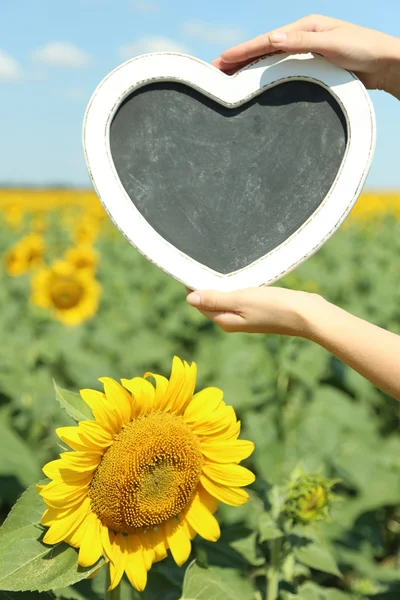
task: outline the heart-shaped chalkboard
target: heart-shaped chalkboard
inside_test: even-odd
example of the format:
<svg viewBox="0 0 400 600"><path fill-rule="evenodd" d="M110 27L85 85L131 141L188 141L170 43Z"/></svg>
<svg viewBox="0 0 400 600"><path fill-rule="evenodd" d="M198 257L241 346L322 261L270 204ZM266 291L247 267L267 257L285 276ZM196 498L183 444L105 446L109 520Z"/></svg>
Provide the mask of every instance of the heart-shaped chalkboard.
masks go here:
<svg viewBox="0 0 400 600"><path fill-rule="evenodd" d="M230 78L193 57L164 53L143 56L127 62L104 80L91 99L85 119L84 142L88 167L99 196L116 225L145 256L191 288L232 289L276 281L319 248L341 224L359 195L372 159L375 135L373 110L366 91L354 75L312 55L277 55L260 60Z"/></svg>

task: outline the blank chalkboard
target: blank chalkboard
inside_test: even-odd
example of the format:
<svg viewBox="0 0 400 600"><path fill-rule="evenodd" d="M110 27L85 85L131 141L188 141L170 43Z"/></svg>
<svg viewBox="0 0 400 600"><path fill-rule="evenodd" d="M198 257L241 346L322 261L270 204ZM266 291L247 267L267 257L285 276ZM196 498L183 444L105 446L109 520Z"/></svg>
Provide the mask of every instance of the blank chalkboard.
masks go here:
<svg viewBox="0 0 400 600"><path fill-rule="evenodd" d="M153 83L139 89L126 98L117 110L110 127L110 150L117 173L128 196L147 221L163 238L200 263L222 274L231 273L249 265L278 246L296 231L313 214L325 197L337 176L346 150L347 138L346 120L338 103L327 89L313 82L302 80L291 80L270 88L240 107L231 110L184 84L176 82Z"/></svg>

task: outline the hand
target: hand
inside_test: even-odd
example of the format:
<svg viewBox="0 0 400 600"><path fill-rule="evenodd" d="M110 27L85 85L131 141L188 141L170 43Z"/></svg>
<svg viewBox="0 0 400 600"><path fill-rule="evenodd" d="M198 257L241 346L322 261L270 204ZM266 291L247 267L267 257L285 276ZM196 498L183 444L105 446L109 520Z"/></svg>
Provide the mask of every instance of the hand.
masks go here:
<svg viewBox="0 0 400 600"><path fill-rule="evenodd" d="M311 15L281 28L262 35L223 52L220 57L213 61L214 66L230 74L235 72L258 57L278 51L294 53L313 52L320 54L340 67L353 71L368 89L383 89L392 93L400 88L400 40L384 33L372 30L336 19L318 15ZM393 76L397 84L393 87Z"/></svg>
<svg viewBox="0 0 400 600"><path fill-rule="evenodd" d="M400 381L399 377L400 337L365 321L337 307L317 295L304 292L274 287L259 287L227 293L211 291L197 291L189 293L187 300L192 306L196 306L202 313L221 327L224 331L233 332L270 333L291 335L308 339L316 343L347 364L386 393L400 400Z"/></svg>
<svg viewBox="0 0 400 600"><path fill-rule="evenodd" d="M305 292L273 287L249 288L233 292L197 291L189 293L187 301L190 305L196 307L207 317L227 332L272 333L304 337L308 336L308 321L307 314L319 297Z"/></svg>

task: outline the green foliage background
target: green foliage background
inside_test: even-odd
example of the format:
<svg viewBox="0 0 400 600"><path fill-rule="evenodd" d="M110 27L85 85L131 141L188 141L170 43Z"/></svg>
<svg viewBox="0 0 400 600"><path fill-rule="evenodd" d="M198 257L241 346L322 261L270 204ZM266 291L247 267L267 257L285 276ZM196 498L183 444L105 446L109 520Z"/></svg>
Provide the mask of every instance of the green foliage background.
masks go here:
<svg viewBox="0 0 400 600"><path fill-rule="evenodd" d="M0 522L27 486L42 478L41 466L60 452L54 428L72 423L55 398L53 379L63 388L75 391L85 387L99 388L97 377L130 378L149 370L169 376L173 354L198 364L198 389L211 384L224 390L226 401L234 406L243 424L242 437L255 441L256 450L246 464L258 474L247 506L238 509L222 506L218 512L223 531L222 540L213 545L195 541L193 556L198 560L187 569L174 567L169 559L153 568L149 585L142 597L147 600L188 598L252 600L265 596L265 573L270 565L274 525L270 523L272 486L283 484L299 463L308 471L342 479L335 490L342 498L331 509L331 522L319 524L312 533L320 537L340 568L342 578L326 563L319 569L318 556L302 558L299 549L291 576L281 583L281 600L335 600L363 598L390 600L400 599L399 543L400 525L400 403L386 396L327 352L308 341L281 337L225 333L185 304L185 289L145 260L117 233L102 235L96 246L102 255L97 275L104 288L100 309L94 319L72 329L54 321L43 312L29 305L29 277L10 279L2 268L0 283ZM400 334L400 223L391 219L359 228L353 226L336 234L317 254L277 284L317 292L344 309ZM0 592L0 599L48 597L101 599L104 585L100 576L54 592ZM58 252L67 239L56 220L48 235L48 243ZM0 228L0 252L4 252L18 237L4 224ZM139 598L124 582L122 599Z"/></svg>

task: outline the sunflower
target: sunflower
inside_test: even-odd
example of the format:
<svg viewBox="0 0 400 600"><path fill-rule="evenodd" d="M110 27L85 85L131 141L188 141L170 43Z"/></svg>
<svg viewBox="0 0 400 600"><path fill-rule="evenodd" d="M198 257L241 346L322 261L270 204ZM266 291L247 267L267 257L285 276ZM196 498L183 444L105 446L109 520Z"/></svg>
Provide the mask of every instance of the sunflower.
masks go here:
<svg viewBox="0 0 400 600"><path fill-rule="evenodd" d="M90 271L76 269L72 264L66 261L56 261L53 265L37 272L32 281L32 288L31 303L44 308L50 309L58 320L68 325L77 325L95 314L98 308L101 287Z"/></svg>
<svg viewBox="0 0 400 600"><path fill-rule="evenodd" d="M94 218L91 214L87 214L83 216L75 226L73 233L73 237L76 244L93 244L96 240L99 234L99 230L100 228L98 219Z"/></svg>
<svg viewBox="0 0 400 600"><path fill-rule="evenodd" d="M318 520L327 520L329 516L329 510L336 497L331 488L340 481L337 479L327 479L318 474L308 474L296 468L286 488L286 497L283 506L283 512L290 521L295 524L307 525Z"/></svg>
<svg viewBox="0 0 400 600"><path fill-rule="evenodd" d="M99 254L92 246L84 244L79 245L75 246L68 249L65 254L65 260L73 265L76 269L88 269L92 271L95 270L99 260Z"/></svg>
<svg viewBox="0 0 400 600"><path fill-rule="evenodd" d="M25 274L27 272L32 270L42 263L45 249L45 243L42 236L34 233L30 233L22 238L11 248L6 252L4 257L7 274L14 277Z"/></svg>
<svg viewBox="0 0 400 600"><path fill-rule="evenodd" d="M240 487L253 483L254 475L238 463L252 453L254 446L250 441L238 440L240 425L232 407L225 404L222 390L210 386L195 394L196 364L189 365L174 357L170 379L150 373L119 383L109 378L101 378L105 393L87 389L80 393L93 412L94 420L81 422L76 426L59 428L56 435L74 451L63 452L58 459L47 464L42 471L53 481L37 488L47 506L41 521L42 525L49 527L43 539L45 544L56 544L63 541L79 549L78 562L81 567L92 566L103 555L110 564L110 590L117 586L125 572L132 585L140 591L146 587L147 573L153 563L166 558L168 548L179 567L185 563L191 552L191 541L197 534L210 541L217 541L221 530L214 514L220 502L235 506L244 505L248 499L248 493ZM154 378L154 386L147 378Z"/></svg>
<svg viewBox="0 0 400 600"><path fill-rule="evenodd" d="M20 230L23 224L24 218L24 212L22 207L13 203L12 205L4 209L4 216L6 221L11 227L15 231Z"/></svg>

